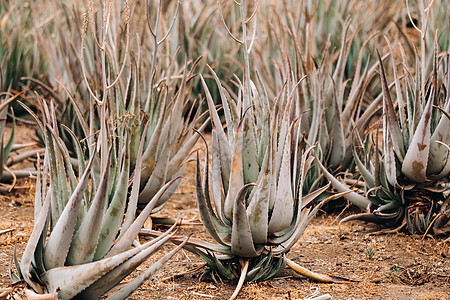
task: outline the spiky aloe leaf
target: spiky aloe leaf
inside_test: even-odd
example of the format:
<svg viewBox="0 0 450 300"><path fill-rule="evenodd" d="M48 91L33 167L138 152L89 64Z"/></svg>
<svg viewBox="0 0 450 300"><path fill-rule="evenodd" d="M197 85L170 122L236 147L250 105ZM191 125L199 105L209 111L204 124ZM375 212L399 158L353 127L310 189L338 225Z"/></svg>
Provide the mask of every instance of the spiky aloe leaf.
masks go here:
<svg viewBox="0 0 450 300"><path fill-rule="evenodd" d="M361 208L366 209L367 209L371 202L365 197L360 195L355 192L351 191L348 187L335 178L321 163L321 162L317 160L317 163L320 168L325 176L331 183L334 188L340 193L345 192L349 192L351 193L345 195L344 197L353 204Z"/></svg>
<svg viewBox="0 0 450 300"><path fill-rule="evenodd" d="M199 211L200 216L205 227L208 232L215 240L224 245L229 245L224 238L231 234L231 230L222 224L220 220L216 216L213 210L210 202L205 199L209 197L209 189L207 188L208 180L205 178L202 185L202 181L200 171L200 160L197 152L197 168L196 172L197 192L197 203ZM209 172L208 168L207 161L205 161L205 169L204 176L206 176ZM203 190L203 186L206 186L205 190ZM206 151L206 158L208 154Z"/></svg>
<svg viewBox="0 0 450 300"><path fill-rule="evenodd" d="M94 259L97 260L104 256L110 249L116 237L122 222L122 216L125 210L127 197L127 192L130 168L130 160L128 150L125 154L121 172L120 173L117 183L116 191L103 217L98 243Z"/></svg>
<svg viewBox="0 0 450 300"><path fill-rule="evenodd" d="M124 299L130 295L146 280L147 280L159 269L171 258L187 243L188 237L181 244L166 254L149 268L132 281L111 296L107 298L112 300L117 299Z"/></svg>
<svg viewBox="0 0 450 300"><path fill-rule="evenodd" d="M125 232L123 235L121 235L114 245L107 254L106 257L110 257L122 252L129 248L132 244L135 238L144 224L145 221L151 213L153 208L161 197L172 184L181 178L179 177L173 179L164 185L156 194L152 199L146 206L136 219Z"/></svg>
<svg viewBox="0 0 450 300"><path fill-rule="evenodd" d="M118 254L98 261L80 265L64 267L53 268L49 270L42 275L43 280L51 291L55 291L59 287L58 296L62 299L72 299L105 275L122 265L123 263L144 251L152 252L160 246L157 242L155 246L154 241L150 241L140 246ZM108 287L109 290L115 283L113 285ZM145 259L141 258L141 262Z"/></svg>
<svg viewBox="0 0 450 300"><path fill-rule="evenodd" d="M291 168L290 164L291 158L291 134L289 131L284 143L284 152L282 157L278 180L278 185L275 198L275 203L273 207L272 214L268 226L268 231L269 235L283 230L288 228L294 215L294 203L293 190L291 178Z"/></svg>
<svg viewBox="0 0 450 300"><path fill-rule="evenodd" d="M254 242L260 244L267 243L269 216L269 201L271 193L273 193L269 184L271 175L269 172L264 172L270 167L266 167L271 161L269 151L267 151L266 160L263 164L263 172L260 172L258 180L249 198L249 204L247 209L247 213Z"/></svg>
<svg viewBox="0 0 450 300"><path fill-rule="evenodd" d="M205 92L208 105L209 111L213 126L217 136L218 146L220 153L220 165L222 169L222 174L223 178L222 180L225 190L228 190L230 188L228 184L233 176L231 175L232 163L232 155L231 150L224 131L221 124L220 119L215 108L213 100L208 88L202 76L200 74L200 78ZM224 212L228 219L231 220L231 215L228 207Z"/></svg>
<svg viewBox="0 0 450 300"><path fill-rule="evenodd" d="M107 190L109 177L111 156L112 147L110 148L108 157L106 162L105 169L102 173L102 177L96 194L77 231L73 237L66 261L68 265L76 265L86 263L93 260L99 239L98 237L100 233L101 229L105 206L105 203L108 195Z"/></svg>
<svg viewBox="0 0 450 300"><path fill-rule="evenodd" d="M255 248L249 221L246 210L245 199L246 194L248 190L251 186L255 186L255 184L245 184L238 192L234 200L232 234L231 249L234 254L243 257L253 257L257 255L257 252Z"/></svg>
<svg viewBox="0 0 450 300"><path fill-rule="evenodd" d="M449 150L443 145L441 143L448 145L450 145L450 130L447 129L450 128L450 119L444 114L443 114L434 132L431 137L430 142L430 146L429 159L427 167L427 174L440 174L438 179L443 178L450 173L450 167ZM450 114L450 101L448 101L447 106L443 109L444 113L446 111Z"/></svg>
<svg viewBox="0 0 450 300"><path fill-rule="evenodd" d="M112 270L103 274L101 278L96 281L80 293L77 297L79 299L96 299L108 291L133 271L170 239L174 234L170 232L174 229L175 225L174 226L156 238L144 244L147 246L138 253Z"/></svg>
<svg viewBox="0 0 450 300"><path fill-rule="evenodd" d="M237 130L233 148L233 152L231 158L231 166L229 178L229 183L225 201L224 204L224 215L227 219L231 221L234 217L234 213L236 202L237 197L240 190L244 185L243 162L242 154L243 148L243 141L242 120ZM222 172L222 176L225 180L224 172L226 172L225 168ZM246 207L246 203L244 203L244 207Z"/></svg>
<svg viewBox="0 0 450 300"><path fill-rule="evenodd" d="M431 119L433 98L431 95L428 100L421 118L414 134L403 162L401 172L413 181L422 183L427 180L426 173L430 149L431 133Z"/></svg>
<svg viewBox="0 0 450 300"><path fill-rule="evenodd" d="M74 232L79 209L80 207L85 188L87 187L88 180L95 156L93 155L90 159L87 167L80 180L79 184L70 198L61 215L55 225L46 244L44 255L44 261L47 268L49 269L63 266L66 259Z"/></svg>

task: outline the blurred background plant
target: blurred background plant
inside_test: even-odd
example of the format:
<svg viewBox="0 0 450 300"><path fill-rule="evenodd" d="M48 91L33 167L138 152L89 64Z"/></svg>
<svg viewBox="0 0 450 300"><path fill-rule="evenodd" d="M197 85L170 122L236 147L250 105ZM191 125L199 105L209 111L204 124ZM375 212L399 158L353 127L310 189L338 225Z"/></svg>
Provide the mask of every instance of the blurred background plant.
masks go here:
<svg viewBox="0 0 450 300"><path fill-rule="evenodd" d="M60 131L63 140L69 151L73 164L77 165L75 158L78 150L72 134L80 140L92 140L99 132L103 113L118 124L123 122L131 129L130 144L130 174L135 171L139 140L145 136L143 152L143 165L139 201L139 207L147 204L162 186L173 178L183 174L186 167L185 162L199 136L190 129L198 125L201 132L206 128L206 115L194 107L199 100L191 98L194 76L199 60L192 61L185 58L183 65L171 60L168 42L178 16L180 1L176 3L170 16L165 15L173 6L165 7L160 3L155 6L150 0L147 4L133 2L133 6L129 6L127 1L110 1L102 8L91 1L86 4L84 17L80 18L80 5L57 3L55 8L64 11L63 18L55 18L52 25L43 30L40 40L47 40L49 58L53 62L49 72L55 76L48 86L41 82L42 94L55 100L57 119L62 121ZM176 189L179 182L176 182L161 199L154 211L160 210ZM57 42L66 31L74 35L63 44ZM116 126L114 136L122 136L122 127ZM87 148L81 148L86 159L91 152ZM145 30L133 24L146 24L150 27ZM42 143L44 136L39 136ZM149 125L144 127L146 121Z"/></svg>
<svg viewBox="0 0 450 300"><path fill-rule="evenodd" d="M34 34L33 11L33 6L34 2L10 0L0 2L0 15L2 16L0 22L0 60L3 66L3 87L2 92L10 89L13 93L20 92L24 86L20 78L25 76L32 77L39 77L45 75L46 69L46 61L42 59L42 53Z"/></svg>
<svg viewBox="0 0 450 300"><path fill-rule="evenodd" d="M19 178L27 177L36 173L35 172L34 168L29 168L22 166L14 167L15 164L18 164L27 159L34 159L38 153L43 151L39 149L27 150L31 147L36 148L36 143L14 143L16 131L16 120L12 106L18 96L20 96L22 93L13 94L10 89L0 93L0 175L0 192L9 192L15 188L20 188L16 185L18 177ZM3 69L0 64L0 91L3 91ZM10 108L11 112L11 118L12 122L10 128L7 128L7 113Z"/></svg>

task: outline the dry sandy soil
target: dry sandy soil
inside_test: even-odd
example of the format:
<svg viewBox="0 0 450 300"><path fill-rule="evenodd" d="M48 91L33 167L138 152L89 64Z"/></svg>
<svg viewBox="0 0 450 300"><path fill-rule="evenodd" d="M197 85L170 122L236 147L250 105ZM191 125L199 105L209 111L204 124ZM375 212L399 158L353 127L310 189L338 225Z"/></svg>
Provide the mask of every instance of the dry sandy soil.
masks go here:
<svg viewBox="0 0 450 300"><path fill-rule="evenodd" d="M450 244L448 240L409 235L402 233L377 235L378 227L360 222L355 222L339 225L340 216L332 213L320 212L310 225L300 240L288 254L289 258L314 271L348 278L359 282L348 284L320 284L298 276L292 270L286 269L279 277L266 282L246 284L237 299L311 299L315 290L318 296L328 294L334 299L450 299ZM194 270L204 263L201 259L188 252L184 251L178 253L164 268L132 295L129 299L227 299L233 292L236 282L222 282L212 275L206 267L176 278L172 275ZM23 251L33 228L33 214L34 180L26 179L19 182L24 188L0 196L0 232L8 229L12 230L0 234L0 292L11 285L8 272L14 245L17 245L19 256ZM173 198L158 215L162 216L179 217L194 223L199 222L194 194L194 165L191 164L181 186ZM181 234L191 234L195 237L209 239L201 225L191 225L181 228ZM23 294L23 285L18 285L13 288L13 293L0 299L21 299ZM172 248L168 244L159 254L160 255ZM151 262L147 262L137 270L143 270ZM373 246L373 255L369 255L368 248ZM158 259L158 255L151 260ZM161 226L156 229L165 229ZM28 128L28 132L34 129ZM347 211L343 215L351 213Z"/></svg>

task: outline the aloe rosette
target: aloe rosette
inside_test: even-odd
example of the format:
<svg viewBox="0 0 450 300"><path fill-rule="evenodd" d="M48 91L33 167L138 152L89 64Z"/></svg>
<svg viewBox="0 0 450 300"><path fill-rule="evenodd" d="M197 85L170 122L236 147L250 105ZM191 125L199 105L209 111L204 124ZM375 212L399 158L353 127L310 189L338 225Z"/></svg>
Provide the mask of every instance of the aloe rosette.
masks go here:
<svg viewBox="0 0 450 300"><path fill-rule="evenodd" d="M310 272L286 258L286 254L301 236L321 205L311 208L305 207L330 186L325 186L307 195L303 195L302 188L305 177L315 160L310 154L313 147L306 148L306 144L299 129L300 121L289 122L289 97L283 97L273 104L254 88L249 99L244 96L245 84L242 88L242 97L236 102L229 97L216 76L228 130L223 129L219 116L206 84L201 76L208 103L210 116L213 125L212 134L211 161L207 144L204 165L197 157L197 200L200 216L207 231L218 244L191 239L184 247L199 255L222 277L228 279L240 278L240 281L236 289L235 296L244 281L268 280L281 272L287 264L302 274L326 282L338 282L339 279Z"/></svg>
<svg viewBox="0 0 450 300"><path fill-rule="evenodd" d="M109 139L110 146L103 148L100 139L111 135L110 126L102 128L98 143L92 146L89 161L85 164L82 152L78 151L79 167L78 179L66 147L58 133L54 109L41 102L44 112L44 122L37 121L44 133L46 144L42 170L38 172L36 187L35 206L35 225L20 262L15 258L18 276L11 273L12 281L17 282L22 280L38 294L46 293L57 294L58 299L96 299L118 284L169 240L173 235L174 227L155 239L132 248L132 245L152 209L164 193L178 178L167 183L153 198L136 219L135 216L139 187L142 156L138 156L137 171L134 177L130 194L128 194L130 155L129 135L125 134L119 138L118 144ZM182 247L178 246L122 288L108 296L112 299L124 299L150 277ZM119 156L114 156L113 147L119 147ZM75 139L77 145L81 147L81 143Z"/></svg>
<svg viewBox="0 0 450 300"><path fill-rule="evenodd" d="M351 201L360 198L365 198L371 201L370 212L349 217L343 220L362 219L382 223L392 228L406 226L411 233L421 233L448 234L450 215L450 184L449 180L450 168L449 152L450 138L450 104L448 90L450 79L449 73L450 61L448 51L438 58L437 51L437 43L435 43L435 50L433 70L427 78L422 78L418 69L420 59L416 58L416 74L411 74L403 55L402 60L405 79L401 80L392 47L391 56L393 67L395 94L394 101L390 91L384 67L380 60L380 73L383 90L383 116L381 120L382 132L378 130L372 131L362 140L358 135L354 140L354 154L357 165L365 183L364 196L353 192L345 196ZM336 189L343 191L347 188L333 178L323 169L327 177L329 177ZM382 135L382 145L378 143L378 134Z"/></svg>

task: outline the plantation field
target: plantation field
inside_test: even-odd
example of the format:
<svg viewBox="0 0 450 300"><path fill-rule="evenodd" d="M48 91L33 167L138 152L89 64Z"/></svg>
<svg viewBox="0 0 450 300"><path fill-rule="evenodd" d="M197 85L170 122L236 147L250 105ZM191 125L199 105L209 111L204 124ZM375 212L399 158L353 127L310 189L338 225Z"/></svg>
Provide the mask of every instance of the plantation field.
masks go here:
<svg viewBox="0 0 450 300"><path fill-rule="evenodd" d="M299 299L305 300L350 299L450 299L450 1L443 0L81 0L1 0L0 5L0 299L42 299L61 300L84 299Z"/></svg>
<svg viewBox="0 0 450 300"><path fill-rule="evenodd" d="M303 236L288 254L290 258L313 271L347 278L358 282L347 284L333 284L317 283L297 275L288 268L278 277L262 283L245 284L238 299L302 299L310 297L317 288L318 295L329 294L334 299L450 299L450 241L431 237L413 236L402 233L376 235L380 227L358 221L339 225L339 220L351 213L347 211L340 216L332 213L320 212L308 227ZM151 279L143 284L129 299L228 299L233 292L236 282L223 281L217 276L212 275L201 259L186 251L180 252ZM12 258L14 243L20 256L32 231L33 219L34 180L26 180L18 182L24 188L2 197L0 203L0 230L13 229L0 235L0 290L5 291L11 286L8 271ZM194 223L200 222L196 207L195 190L195 164L191 162L177 192L157 216L179 218ZM180 233L203 239L211 239L200 224L183 226ZM24 298L23 285L14 286L9 299L20 299ZM29 134L34 129L21 125L18 135L25 141L32 141ZM158 256L145 263L138 270L143 270L159 257L170 250L171 246L165 246ZM176 274L190 273L174 278ZM368 249L373 246L373 255ZM157 229L165 229L163 225Z"/></svg>

